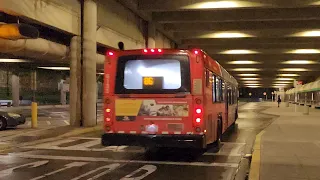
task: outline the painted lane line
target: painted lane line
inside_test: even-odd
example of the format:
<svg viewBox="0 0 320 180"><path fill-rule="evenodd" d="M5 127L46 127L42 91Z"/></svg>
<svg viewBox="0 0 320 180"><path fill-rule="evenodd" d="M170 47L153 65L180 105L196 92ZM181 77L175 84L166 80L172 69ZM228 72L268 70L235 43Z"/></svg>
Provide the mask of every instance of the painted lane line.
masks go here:
<svg viewBox="0 0 320 180"><path fill-rule="evenodd" d="M36 177L30 180L38 180L44 178L46 178L48 176L59 173L59 172L75 167L79 167L83 166L87 164L86 162L74 162L70 163L66 165L65 166L65 167L51 172L43 175L41 176Z"/></svg>
<svg viewBox="0 0 320 180"><path fill-rule="evenodd" d="M15 157L31 159L60 160L80 161L97 162L101 162L122 163L128 163L147 164L151 164L170 165L191 166L195 166L212 167L216 166L223 167L227 167L234 168L238 167L238 163L216 163L192 162L183 162L157 161L153 161L133 160L114 160L106 158L86 157L66 156L61 156L45 155L41 155L25 154L19 153L17 154L10 154L10 156Z"/></svg>
<svg viewBox="0 0 320 180"><path fill-rule="evenodd" d="M156 171L157 167L153 165L146 165L136 170L122 178L119 180L141 180L155 171ZM139 173L141 173L141 171L146 171L146 172L138 177L133 177Z"/></svg>
<svg viewBox="0 0 320 180"><path fill-rule="evenodd" d="M116 164L111 164L104 166L98 168L90 171L86 173L72 179L70 180L78 180L82 178L86 177L94 173L99 171L104 170L102 173L98 174L95 176L89 179L96 179L104 175L105 175L119 167L121 165L118 163L114 163Z"/></svg>
<svg viewBox="0 0 320 180"><path fill-rule="evenodd" d="M2 178L11 174L12 174L12 172L16 169L31 166L28 168L35 168L49 163L49 161L47 160L43 161L38 161L26 164L25 164L18 166L8 169L0 171L0 178Z"/></svg>
<svg viewBox="0 0 320 180"><path fill-rule="evenodd" d="M50 121L46 121L47 125L51 125L51 122Z"/></svg>
<svg viewBox="0 0 320 180"><path fill-rule="evenodd" d="M70 125L70 123L66 120L64 120L65 124Z"/></svg>

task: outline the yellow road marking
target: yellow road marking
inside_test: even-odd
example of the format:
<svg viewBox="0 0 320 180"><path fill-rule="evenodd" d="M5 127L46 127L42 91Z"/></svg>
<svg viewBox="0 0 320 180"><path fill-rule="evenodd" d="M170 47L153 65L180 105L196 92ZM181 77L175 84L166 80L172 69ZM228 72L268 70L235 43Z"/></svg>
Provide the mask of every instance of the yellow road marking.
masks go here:
<svg viewBox="0 0 320 180"><path fill-rule="evenodd" d="M256 137L255 142L253 148L253 155L252 157L250 171L249 176L249 180L259 180L260 178L260 167L261 163L260 159L261 157L261 137L265 132L263 129Z"/></svg>

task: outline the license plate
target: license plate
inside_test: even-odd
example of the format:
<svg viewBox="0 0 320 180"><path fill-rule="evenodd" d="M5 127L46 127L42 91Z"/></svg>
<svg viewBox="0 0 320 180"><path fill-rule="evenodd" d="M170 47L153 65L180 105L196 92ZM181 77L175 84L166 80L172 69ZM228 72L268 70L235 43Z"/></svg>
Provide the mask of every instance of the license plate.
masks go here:
<svg viewBox="0 0 320 180"><path fill-rule="evenodd" d="M158 131L158 126L154 124L150 124L152 125L146 125L146 132L153 134L157 133Z"/></svg>

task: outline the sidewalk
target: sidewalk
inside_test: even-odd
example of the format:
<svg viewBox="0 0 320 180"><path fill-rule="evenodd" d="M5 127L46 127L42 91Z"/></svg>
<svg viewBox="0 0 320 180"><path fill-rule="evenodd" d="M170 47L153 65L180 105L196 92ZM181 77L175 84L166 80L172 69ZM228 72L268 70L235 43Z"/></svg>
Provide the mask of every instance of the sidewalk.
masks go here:
<svg viewBox="0 0 320 180"><path fill-rule="evenodd" d="M272 124L259 134L256 138L250 172L249 179L250 180L320 180L320 110L310 108L310 115L303 115L303 106L297 106L290 104L290 107L285 107L283 102L282 107L278 108L276 103L265 102L260 105L266 107L266 109L263 113L275 115L279 116Z"/></svg>

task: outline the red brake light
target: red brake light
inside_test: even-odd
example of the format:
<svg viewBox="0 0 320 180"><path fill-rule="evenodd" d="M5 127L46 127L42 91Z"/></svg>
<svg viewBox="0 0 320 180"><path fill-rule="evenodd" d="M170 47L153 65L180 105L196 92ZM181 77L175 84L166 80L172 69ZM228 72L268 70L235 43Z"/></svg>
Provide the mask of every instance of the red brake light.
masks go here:
<svg viewBox="0 0 320 180"><path fill-rule="evenodd" d="M162 52L162 50L160 49L158 49L158 52Z"/></svg>
<svg viewBox="0 0 320 180"><path fill-rule="evenodd" d="M110 122L112 120L110 118L106 118L106 122Z"/></svg>
<svg viewBox="0 0 320 180"><path fill-rule="evenodd" d="M195 55L199 54L199 51L195 50L194 53L195 54L197 54Z"/></svg>
<svg viewBox="0 0 320 180"><path fill-rule="evenodd" d="M201 122L201 118L196 118L196 122L199 123Z"/></svg>
<svg viewBox="0 0 320 180"><path fill-rule="evenodd" d="M115 54L112 52L108 52L109 57L110 56L113 56Z"/></svg>
<svg viewBox="0 0 320 180"><path fill-rule="evenodd" d="M197 114L201 114L202 112L203 111L199 108L197 108L196 111Z"/></svg>
<svg viewBox="0 0 320 180"><path fill-rule="evenodd" d="M111 109L107 108L109 109L106 109L106 112L109 113L111 112Z"/></svg>
<svg viewBox="0 0 320 180"><path fill-rule="evenodd" d="M152 52L155 52L155 50L153 49L149 50Z"/></svg>
<svg viewBox="0 0 320 180"><path fill-rule="evenodd" d="M146 49L144 49L143 52L146 53L149 51Z"/></svg>

